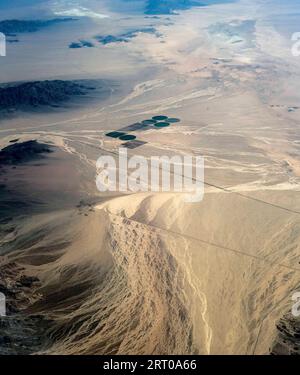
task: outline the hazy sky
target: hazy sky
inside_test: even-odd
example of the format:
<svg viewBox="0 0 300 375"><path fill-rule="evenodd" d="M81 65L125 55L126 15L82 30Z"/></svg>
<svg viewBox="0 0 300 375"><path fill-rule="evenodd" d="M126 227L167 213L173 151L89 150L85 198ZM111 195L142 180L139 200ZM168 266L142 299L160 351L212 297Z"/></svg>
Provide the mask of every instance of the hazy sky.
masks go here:
<svg viewBox="0 0 300 375"><path fill-rule="evenodd" d="M93 14L88 11L94 12L97 14L106 14L110 12L116 12L120 13L124 12L128 13L139 12L143 10L146 2L155 1L157 0L12 0L0 0L0 19L4 19L17 17L32 18L44 16L46 17L53 16L56 11L61 12L66 12L67 16L69 11L74 11L72 16L84 15L85 12L87 16ZM283 9L279 12L282 14L286 13L293 14L300 13L300 0L266 0L260 2L262 7L270 10L274 7L278 14L278 8ZM238 0L199 0L200 3L209 4L222 3L236 1ZM183 0L178 0L176 1L180 2ZM254 3L258 1L253 0Z"/></svg>

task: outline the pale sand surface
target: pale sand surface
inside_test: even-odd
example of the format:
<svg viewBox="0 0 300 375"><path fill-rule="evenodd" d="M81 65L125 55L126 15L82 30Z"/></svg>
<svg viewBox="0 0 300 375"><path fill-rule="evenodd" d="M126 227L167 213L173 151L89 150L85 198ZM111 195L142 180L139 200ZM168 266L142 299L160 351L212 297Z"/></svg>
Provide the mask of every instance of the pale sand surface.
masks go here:
<svg viewBox="0 0 300 375"><path fill-rule="evenodd" d="M278 1L246 1L191 9L164 21L146 20L138 15L128 18L112 13L116 22L106 19L90 24L85 18L79 21L85 28L62 26L65 31L45 32L24 36L28 53L22 63L16 58L25 46L12 46L11 64L5 64L1 81L59 78L111 79L111 97L85 106L59 112L28 114L0 122L0 148L8 145L11 139L34 139L57 146L60 150L45 160L45 166L21 166L11 172L10 182L24 179L24 195L29 198L28 184L48 208L36 208L33 215L16 217L16 231L1 238L4 261L18 261L41 280L40 297L25 313L38 313L52 320L46 335L54 341L39 352L71 354L268 354L276 335L276 323L292 306L291 296L300 286L299 260L300 214L299 184L300 180L299 135L300 110L288 111L299 103L300 61L291 55L289 34L284 31L295 8L287 3L284 14ZM191 154L205 156L205 195L202 203L186 204L180 194L144 193L120 197L116 194L100 194L95 187L96 161L100 155L116 154L120 142L105 137L105 133L158 114L181 118L181 122L160 130L148 130L138 136L148 144L127 153L146 156L157 155ZM131 42L80 50L74 59L75 51L66 49L68 42L102 33L115 33L133 25L144 25L153 22L162 36L141 34ZM37 60L32 58L45 42L49 47ZM244 41L234 44L228 29Z"/></svg>

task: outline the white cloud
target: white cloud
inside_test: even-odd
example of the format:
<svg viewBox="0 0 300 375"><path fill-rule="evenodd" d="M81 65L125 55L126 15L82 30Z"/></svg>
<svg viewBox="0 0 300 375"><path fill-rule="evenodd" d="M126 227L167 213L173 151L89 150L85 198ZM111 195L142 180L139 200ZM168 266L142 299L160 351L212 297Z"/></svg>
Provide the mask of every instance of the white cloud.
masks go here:
<svg viewBox="0 0 300 375"><path fill-rule="evenodd" d="M65 16L86 17L102 19L104 18L108 18L109 16L104 14L98 13L95 12L89 9L81 7L76 7L78 8L73 8L65 10L58 11L54 11L54 14L61 16Z"/></svg>
<svg viewBox="0 0 300 375"><path fill-rule="evenodd" d="M84 1L82 0L80 5L80 1L76 0L54 0L56 1L51 1L51 8L54 14L59 16L76 17L88 17L98 19L102 19L107 18L110 16L105 14L100 11L100 12L93 10L88 7L82 6Z"/></svg>

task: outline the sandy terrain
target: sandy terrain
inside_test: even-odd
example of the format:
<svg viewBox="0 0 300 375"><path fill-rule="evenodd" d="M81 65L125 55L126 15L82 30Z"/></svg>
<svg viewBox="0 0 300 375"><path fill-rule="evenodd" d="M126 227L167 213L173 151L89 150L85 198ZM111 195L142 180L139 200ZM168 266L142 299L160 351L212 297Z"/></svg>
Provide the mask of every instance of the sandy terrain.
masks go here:
<svg viewBox="0 0 300 375"><path fill-rule="evenodd" d="M12 119L0 120L0 148L7 146L12 139L26 140L33 139L57 146L57 150L40 165L23 165L2 175L14 195L22 191L22 199L30 201L30 196L38 197L43 204L38 206L33 201L31 212L15 214L12 232L2 235L0 252L4 264L15 261L40 280L39 297L20 314L42 316L49 322L45 330L48 339L43 346L32 352L74 354L261 354L270 352L277 334L276 324L292 307L292 293L300 289L299 257L300 221L299 95L300 75L299 59L292 56L289 30L294 33L289 19L294 19L294 3L288 2L283 11L279 1L243 1L191 9L174 16L164 16L158 19L145 18L139 14L119 14L104 6L92 10L109 14L110 18L81 18L78 23L23 36L20 45L10 45L11 53L0 62L2 82L38 79L104 79L111 83L111 96L85 106L57 112L22 114ZM182 120L168 128L143 131L138 137L148 144L128 151L129 155L200 155L205 157L205 194L203 202L190 204L184 202L180 194L149 193L128 195L99 193L95 187L96 161L100 155L116 155L120 144L118 140L106 137L106 133L163 113ZM75 50L66 48L69 43L79 39L92 39L94 35L122 33L131 28L152 25L160 35L140 33L128 43L97 44L95 48Z"/></svg>

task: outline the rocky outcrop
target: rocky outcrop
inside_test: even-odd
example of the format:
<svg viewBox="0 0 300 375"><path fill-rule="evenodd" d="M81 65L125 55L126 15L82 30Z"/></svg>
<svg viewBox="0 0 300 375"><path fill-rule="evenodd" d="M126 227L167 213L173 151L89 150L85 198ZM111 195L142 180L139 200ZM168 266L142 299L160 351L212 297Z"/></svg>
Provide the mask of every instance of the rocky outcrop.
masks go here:
<svg viewBox="0 0 300 375"><path fill-rule="evenodd" d="M56 106L61 103L65 102L76 96L83 96L93 89L80 83L72 81L55 80L51 81L48 80L44 81L29 82L18 84L8 84L0 86L0 110L26 109L26 107L52 106Z"/></svg>
<svg viewBox="0 0 300 375"><path fill-rule="evenodd" d="M192 0L167 0L163 1L159 0L148 0L145 13L148 14L171 14L175 12L173 11L180 10L184 10L188 9L193 6L199 6L204 5L199 2L200 1Z"/></svg>
<svg viewBox="0 0 300 375"><path fill-rule="evenodd" d="M277 336L275 340L271 349L271 354L276 355L300 355L300 319L293 316L289 313L280 320L277 325Z"/></svg>
<svg viewBox="0 0 300 375"><path fill-rule="evenodd" d="M72 18L54 18L56 19L44 20L16 20L16 19L0 21L0 32L1 32L7 35L24 33L31 32L36 32L42 28L46 27L60 23L76 20Z"/></svg>
<svg viewBox="0 0 300 375"><path fill-rule="evenodd" d="M6 316L0 316L0 355L29 354L36 352L44 347L46 339L44 331L48 323L41 315L26 314L26 309L41 297L38 291L40 284L38 278L26 274L25 269L14 262L0 266L0 291L6 298Z"/></svg>
<svg viewBox="0 0 300 375"><path fill-rule="evenodd" d="M49 153L53 150L48 145L40 143L35 140L31 140L26 142L18 143L14 143L4 148L0 152L0 165L10 165L21 164L25 162L33 160L42 156L42 154Z"/></svg>

